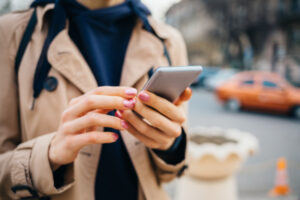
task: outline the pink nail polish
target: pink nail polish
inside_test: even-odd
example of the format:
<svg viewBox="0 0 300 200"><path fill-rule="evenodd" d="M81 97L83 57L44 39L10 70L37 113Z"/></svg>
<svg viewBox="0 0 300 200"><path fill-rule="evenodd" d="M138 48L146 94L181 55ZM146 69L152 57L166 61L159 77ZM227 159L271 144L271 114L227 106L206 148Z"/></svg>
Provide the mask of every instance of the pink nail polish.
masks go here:
<svg viewBox="0 0 300 200"><path fill-rule="evenodd" d="M119 136L117 134L113 134L112 136L116 142L117 139L118 141Z"/></svg>
<svg viewBox="0 0 300 200"><path fill-rule="evenodd" d="M132 95L130 96L135 95L137 94L137 90L133 88L128 88L130 89L126 89L125 92L127 95Z"/></svg>
<svg viewBox="0 0 300 200"><path fill-rule="evenodd" d="M122 114L118 111L116 111L115 114L116 117L121 118L122 118Z"/></svg>
<svg viewBox="0 0 300 200"><path fill-rule="evenodd" d="M124 102L123 102L125 107L129 108L133 108L134 106L133 102L132 102L129 100L124 100Z"/></svg>
<svg viewBox="0 0 300 200"><path fill-rule="evenodd" d="M124 106L127 108L133 108L134 105L133 104L130 100L124 100Z"/></svg>
<svg viewBox="0 0 300 200"><path fill-rule="evenodd" d="M123 128L128 129L128 125L127 122L123 121L121 121L121 124Z"/></svg>
<svg viewBox="0 0 300 200"><path fill-rule="evenodd" d="M141 99L143 101L147 101L151 98L150 97L146 92L142 92L138 95L139 99Z"/></svg>
<svg viewBox="0 0 300 200"><path fill-rule="evenodd" d="M132 102L133 105L137 104L136 103L136 99L134 98L129 100L131 102Z"/></svg>

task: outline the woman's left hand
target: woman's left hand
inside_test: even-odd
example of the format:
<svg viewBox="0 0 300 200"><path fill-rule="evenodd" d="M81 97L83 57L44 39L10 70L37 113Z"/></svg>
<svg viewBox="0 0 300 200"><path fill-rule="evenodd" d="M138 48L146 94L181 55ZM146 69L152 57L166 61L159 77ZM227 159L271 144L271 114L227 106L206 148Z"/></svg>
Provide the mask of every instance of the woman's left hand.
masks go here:
<svg viewBox="0 0 300 200"><path fill-rule="evenodd" d="M191 89L187 88L176 101L172 103L167 100L147 91L143 91L138 95L136 104L133 110L141 116L137 116L132 110L121 111L123 112L121 114L120 111L116 111L116 115L126 121L128 126L127 130L134 136L148 147L154 149L162 150L166 150L170 148L176 138L180 136L182 132L182 125L186 119L185 112L179 105L184 102L189 100L192 94Z"/></svg>

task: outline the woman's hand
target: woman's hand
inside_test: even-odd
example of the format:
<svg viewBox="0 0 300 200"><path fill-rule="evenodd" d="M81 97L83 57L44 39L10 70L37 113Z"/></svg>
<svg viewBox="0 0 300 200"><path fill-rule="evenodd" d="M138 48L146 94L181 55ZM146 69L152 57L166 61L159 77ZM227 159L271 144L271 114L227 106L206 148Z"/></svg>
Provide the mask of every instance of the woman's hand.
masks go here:
<svg viewBox="0 0 300 200"><path fill-rule="evenodd" d="M159 97L154 94L149 92L143 91L138 95L137 101L133 110L140 115L143 119L138 116L131 110L125 110L121 112L117 111L116 115L121 118L128 122L128 126L127 130L138 139L142 142L148 147L153 149L166 150L170 148L176 138L180 136L182 131L181 127L186 119L186 117L183 109L180 108L180 104L184 102L189 100L192 94L191 89L187 88L182 94L175 102L174 104L170 102L163 98Z"/></svg>
<svg viewBox="0 0 300 200"><path fill-rule="evenodd" d="M137 92L136 89L127 87L100 87L79 97L72 99L67 109L63 113L61 119L61 123L57 132L51 142L49 150L49 159L52 166L58 166L70 163L74 161L80 149L89 144L112 143L118 139L118 135L112 132L105 132L97 131L97 127L109 127L120 130L128 127L126 122L116 117L107 115L108 112L115 109L125 110L133 108L135 103L134 96L135 98Z"/></svg>

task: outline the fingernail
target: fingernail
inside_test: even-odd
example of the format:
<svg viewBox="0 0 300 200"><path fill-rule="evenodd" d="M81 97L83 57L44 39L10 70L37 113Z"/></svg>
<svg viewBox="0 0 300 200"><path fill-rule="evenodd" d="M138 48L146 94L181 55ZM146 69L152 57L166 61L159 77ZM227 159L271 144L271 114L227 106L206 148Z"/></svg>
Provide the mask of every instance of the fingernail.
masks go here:
<svg viewBox="0 0 300 200"><path fill-rule="evenodd" d="M124 102L123 102L125 107L129 108L133 108L134 106L133 102L129 100L124 100Z"/></svg>
<svg viewBox="0 0 300 200"><path fill-rule="evenodd" d="M128 125L127 122L123 121L121 121L121 124L123 128L128 129Z"/></svg>
<svg viewBox="0 0 300 200"><path fill-rule="evenodd" d="M138 95L139 99L141 99L143 101L147 101L151 98L150 97L146 92L142 92Z"/></svg>
<svg viewBox="0 0 300 200"><path fill-rule="evenodd" d="M118 140L119 137L118 134L113 134L112 136L115 141Z"/></svg>
<svg viewBox="0 0 300 200"><path fill-rule="evenodd" d="M128 88L130 89L126 89L125 92L127 95L136 95L137 94L137 90L133 88Z"/></svg>
<svg viewBox="0 0 300 200"><path fill-rule="evenodd" d="M121 118L122 118L122 114L118 111L116 111L115 114L116 117Z"/></svg>
<svg viewBox="0 0 300 200"><path fill-rule="evenodd" d="M134 98L129 100L134 106L136 103L136 99Z"/></svg>

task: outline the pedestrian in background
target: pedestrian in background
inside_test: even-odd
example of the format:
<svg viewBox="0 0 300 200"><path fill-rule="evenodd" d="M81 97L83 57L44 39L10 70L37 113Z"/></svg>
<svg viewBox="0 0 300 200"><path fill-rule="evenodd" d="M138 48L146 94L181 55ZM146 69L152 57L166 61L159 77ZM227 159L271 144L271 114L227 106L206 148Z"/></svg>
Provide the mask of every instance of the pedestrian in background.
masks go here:
<svg viewBox="0 0 300 200"><path fill-rule="evenodd" d="M185 120L183 105L191 96L191 91L187 88L176 102L172 103L147 91L140 91L156 67L172 65L177 66L187 65L185 45L179 33L171 27L152 19L149 10L138 0L57 0L35 0L31 9L5 15L0 18L0 83L1 87L0 100L0 199L38 198L43 199L131 199L144 199L163 200L169 198L162 188L162 182L170 181L181 174L185 167L186 136L182 126Z"/></svg>

